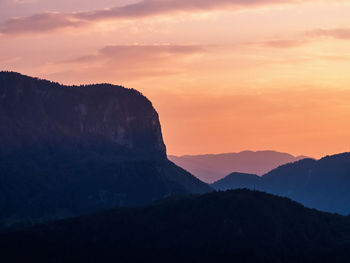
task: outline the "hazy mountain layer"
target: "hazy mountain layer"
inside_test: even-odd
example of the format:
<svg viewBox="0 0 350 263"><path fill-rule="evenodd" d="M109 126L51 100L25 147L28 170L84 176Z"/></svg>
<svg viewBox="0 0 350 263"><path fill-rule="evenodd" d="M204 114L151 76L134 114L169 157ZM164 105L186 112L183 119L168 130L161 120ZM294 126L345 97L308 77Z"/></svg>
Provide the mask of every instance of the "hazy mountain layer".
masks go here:
<svg viewBox="0 0 350 263"><path fill-rule="evenodd" d="M262 175L281 165L306 158L302 156L295 157L289 154L272 151L259 151L255 152L249 151L244 151L239 153L214 154L202 155L187 155L178 157L176 156L168 156L168 158L176 164L192 173L198 178L205 182L212 183L223 178L228 174L234 172Z"/></svg>

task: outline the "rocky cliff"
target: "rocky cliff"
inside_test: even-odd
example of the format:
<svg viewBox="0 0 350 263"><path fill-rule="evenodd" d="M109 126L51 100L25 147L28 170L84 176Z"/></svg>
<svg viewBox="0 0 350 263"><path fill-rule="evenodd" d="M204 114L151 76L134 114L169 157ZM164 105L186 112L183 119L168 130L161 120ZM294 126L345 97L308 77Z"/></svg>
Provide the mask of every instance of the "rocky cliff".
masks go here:
<svg viewBox="0 0 350 263"><path fill-rule="evenodd" d="M66 86L44 80L37 79L10 72L0 72L0 225L0 229L9 225L38 222L84 214L118 206L132 206L144 204L171 195L208 192L212 189L187 172L167 160L165 147L162 137L158 115L150 101L138 91L108 84L80 86Z"/></svg>
<svg viewBox="0 0 350 263"><path fill-rule="evenodd" d="M42 144L40 145L73 144L82 147L97 147L101 145L107 145L125 155L126 153L143 158L166 158L166 150L163 142L158 115L149 100L138 91L108 84L91 85L70 87L47 81L28 77L15 73L1 72L0 77L0 140L3 150L7 148L13 150L23 146Z"/></svg>

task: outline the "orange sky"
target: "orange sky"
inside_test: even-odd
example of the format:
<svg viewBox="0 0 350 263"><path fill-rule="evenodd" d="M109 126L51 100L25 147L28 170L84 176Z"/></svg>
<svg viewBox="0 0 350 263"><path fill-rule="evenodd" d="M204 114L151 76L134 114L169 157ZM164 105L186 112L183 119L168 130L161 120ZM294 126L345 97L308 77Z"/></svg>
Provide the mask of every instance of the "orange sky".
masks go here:
<svg viewBox="0 0 350 263"><path fill-rule="evenodd" d="M151 99L160 116L165 141L170 155L234 152L244 150L261 150L270 149L317 157L350 150L350 66L350 1L250 0L147 0L140 1L111 0L2 0L0 4L0 69L11 70L68 84L110 82L139 90Z"/></svg>

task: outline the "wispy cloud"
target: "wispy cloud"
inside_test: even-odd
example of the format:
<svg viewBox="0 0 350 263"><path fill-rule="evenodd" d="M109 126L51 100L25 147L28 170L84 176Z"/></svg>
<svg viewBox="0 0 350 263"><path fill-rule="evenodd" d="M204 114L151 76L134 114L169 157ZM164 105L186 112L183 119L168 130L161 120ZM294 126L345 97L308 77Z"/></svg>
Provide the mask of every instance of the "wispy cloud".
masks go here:
<svg viewBox="0 0 350 263"><path fill-rule="evenodd" d="M170 45L165 44L161 45L114 45L106 46L99 50L96 54L92 54L64 61L62 62L69 63L74 63L87 62L91 61L104 59L113 60L113 59L126 60L131 61L129 60L141 61L150 60L155 62L176 55L182 56L200 52L204 51L204 47L195 45Z"/></svg>
<svg viewBox="0 0 350 263"><path fill-rule="evenodd" d="M8 20L0 26L0 33L5 34L17 34L37 32L44 32L61 28L70 27L79 27L86 24L106 19L132 19L179 12L195 12L215 10L229 7L233 9L251 8L256 7L270 5L279 5L304 2L300 0L246 0L143 0L133 4L129 4L124 6L86 12L64 13L43 13L25 17L13 18Z"/></svg>
<svg viewBox="0 0 350 263"><path fill-rule="evenodd" d="M340 61L341 63L341 61L346 62L344 61L349 62L350 60L350 56L344 55L323 55L318 57L321 59L326 60Z"/></svg>
<svg viewBox="0 0 350 263"><path fill-rule="evenodd" d="M12 18L8 20L0 26L0 31L3 35L10 34L17 34L35 32L45 32L61 28L70 27L77 27L87 23L85 21L80 19L76 19L73 15L63 15L59 13L43 13L28 17L16 18Z"/></svg>
<svg viewBox="0 0 350 263"><path fill-rule="evenodd" d="M274 48L293 48L297 47L302 46L310 42L310 40L308 39L272 39L274 40L269 40L257 42L249 42L245 44L250 45L265 47Z"/></svg>
<svg viewBox="0 0 350 263"><path fill-rule="evenodd" d="M59 61L50 64L43 67L42 70L45 74L50 75L55 77L64 75L66 79L79 77L79 75L89 75L91 80L102 81L102 79L108 79L112 76L120 80L132 80L149 77L170 75L183 73L187 63L191 58L206 51L208 47L193 45L110 45L102 48L95 53L89 54L71 59Z"/></svg>
<svg viewBox="0 0 350 263"><path fill-rule="evenodd" d="M313 38L324 37L328 37L343 40L350 40L350 28L334 28L332 29L318 29L306 32L306 36L309 37Z"/></svg>
<svg viewBox="0 0 350 263"><path fill-rule="evenodd" d="M15 4L21 4L36 3L40 1L38 0L13 0L10 2L13 2Z"/></svg>
<svg viewBox="0 0 350 263"><path fill-rule="evenodd" d="M273 39L254 42L249 42L245 43L246 45L262 47L273 48L288 49L293 48L297 48L311 43L317 40L324 38L331 38L339 40L350 40L350 28L332 28L330 29L317 29L300 33L294 36L294 38L290 38L286 39L280 38Z"/></svg>

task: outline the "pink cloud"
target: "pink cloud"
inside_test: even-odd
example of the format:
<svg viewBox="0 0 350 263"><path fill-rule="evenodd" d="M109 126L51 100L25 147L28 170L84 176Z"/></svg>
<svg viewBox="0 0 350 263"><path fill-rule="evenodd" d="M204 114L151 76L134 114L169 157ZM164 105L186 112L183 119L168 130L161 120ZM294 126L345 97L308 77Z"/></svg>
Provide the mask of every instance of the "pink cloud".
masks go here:
<svg viewBox="0 0 350 263"><path fill-rule="evenodd" d="M102 81L102 79L107 79L111 76L116 77L120 80L133 80L143 78L178 74L183 72L186 65L186 61L193 56L206 51L208 47L193 45L126 45L122 46L118 45L110 45L102 48L95 53L67 60L59 61L53 64L55 71L50 73L52 77L56 78L64 75L66 79L73 79L82 75L84 76L89 75L90 79L98 81Z"/></svg>
<svg viewBox="0 0 350 263"><path fill-rule="evenodd" d="M204 51L206 47L194 45L110 45L102 48L96 53L58 62L60 64L64 63L68 64L77 63L87 63L91 62L102 61L110 63L123 65L127 64L134 67L140 65L155 65L161 63L168 63L177 59L181 60L184 57L199 53Z"/></svg>
<svg viewBox="0 0 350 263"><path fill-rule="evenodd" d="M247 43L245 44L251 45L264 47L277 48L293 48L301 46L306 44L311 41L307 39L272 39L274 40L270 40L258 42L253 42Z"/></svg>
<svg viewBox="0 0 350 263"><path fill-rule="evenodd" d="M303 2L300 0L219 0L142 0L140 2L119 7L93 11L70 13L43 13L21 18L13 18L8 20L0 26L0 33L5 34L18 34L34 32L44 32L61 28L70 27L79 27L85 24L91 23L95 21L107 19L132 19L163 14L179 12L192 12L207 11L229 7L238 9L269 5L277 5Z"/></svg>
<svg viewBox="0 0 350 263"><path fill-rule="evenodd" d="M318 39L326 37L341 40L350 40L350 28L335 28L331 29L317 29L305 32L302 32L293 39L275 39L257 42L249 42L244 44L263 47L274 48L280 48L285 49L294 48L308 44Z"/></svg>
<svg viewBox="0 0 350 263"><path fill-rule="evenodd" d="M61 28L70 27L76 27L80 26L85 23L83 20L74 19L74 16L68 15L63 15L59 13L41 13L43 14L38 14L28 17L16 18L12 18L6 21L4 24L0 25L0 32L3 34L17 34L33 32L45 32Z"/></svg>
<svg viewBox="0 0 350 263"><path fill-rule="evenodd" d="M317 29L312 31L306 32L306 34L307 36L315 38L316 37L329 37L337 39L345 40L349 40L350 38L350 28L335 28L331 29Z"/></svg>

